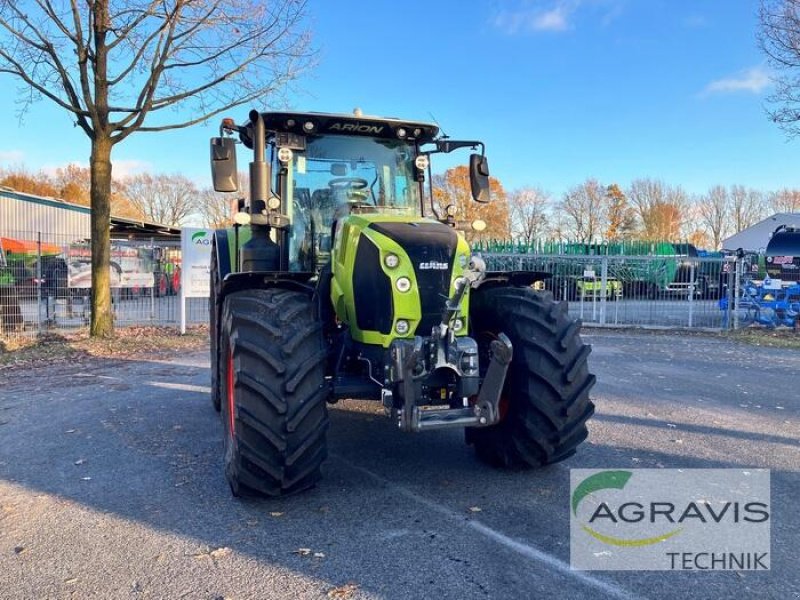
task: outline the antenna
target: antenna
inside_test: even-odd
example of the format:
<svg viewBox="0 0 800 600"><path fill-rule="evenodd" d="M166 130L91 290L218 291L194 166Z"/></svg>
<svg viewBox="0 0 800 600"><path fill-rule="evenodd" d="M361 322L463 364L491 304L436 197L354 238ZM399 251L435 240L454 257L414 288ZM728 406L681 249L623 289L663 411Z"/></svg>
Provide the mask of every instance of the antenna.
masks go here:
<svg viewBox="0 0 800 600"><path fill-rule="evenodd" d="M429 111L429 115L439 128L440 136L441 139L449 139L450 135L449 137L444 131L442 127L432 112Z"/></svg>

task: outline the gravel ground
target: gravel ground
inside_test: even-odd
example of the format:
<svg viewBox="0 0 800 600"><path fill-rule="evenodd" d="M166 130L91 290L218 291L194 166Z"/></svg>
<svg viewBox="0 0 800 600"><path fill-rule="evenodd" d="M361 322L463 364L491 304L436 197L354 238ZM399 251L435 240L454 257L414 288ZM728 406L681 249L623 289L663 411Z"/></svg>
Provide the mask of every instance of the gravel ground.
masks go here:
<svg viewBox="0 0 800 600"><path fill-rule="evenodd" d="M591 330L585 337L595 347L589 363L599 379L593 395L598 409L587 441L576 456L561 464L533 472L500 472L479 464L457 430L408 435L395 430L374 404L350 401L331 407L330 455L323 480L316 489L289 499L240 501L232 498L222 475L220 422L210 403L207 353L203 347L169 359L83 357L82 361L0 370L0 597L7 598L529 598L800 598L796 551L800 538L800 520L794 511L800 488L800 396L797 392L800 350L757 347L723 339ZM661 467L764 467L772 470L772 571L759 573L570 572L567 500L570 468Z"/></svg>

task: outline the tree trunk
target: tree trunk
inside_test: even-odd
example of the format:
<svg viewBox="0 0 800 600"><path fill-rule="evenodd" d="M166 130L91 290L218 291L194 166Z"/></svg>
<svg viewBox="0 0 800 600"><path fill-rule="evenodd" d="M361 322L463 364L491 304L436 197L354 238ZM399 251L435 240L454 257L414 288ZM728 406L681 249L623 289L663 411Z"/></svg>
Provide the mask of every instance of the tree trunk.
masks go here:
<svg viewBox="0 0 800 600"><path fill-rule="evenodd" d="M112 144L110 139L101 133L97 133L92 140L92 148L90 164L91 182L91 251L92 273L91 317L90 336L95 337L107 337L113 334L113 309L111 301L110 260L110 210L111 188L111 154Z"/></svg>

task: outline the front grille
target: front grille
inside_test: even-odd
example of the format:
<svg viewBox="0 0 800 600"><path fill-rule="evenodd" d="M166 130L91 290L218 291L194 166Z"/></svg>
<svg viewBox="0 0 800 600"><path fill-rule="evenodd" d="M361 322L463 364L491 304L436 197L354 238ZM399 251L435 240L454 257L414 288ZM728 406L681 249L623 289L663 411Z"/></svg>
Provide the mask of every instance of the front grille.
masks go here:
<svg viewBox="0 0 800 600"><path fill-rule="evenodd" d="M427 336L433 327L439 324L446 299L449 293L452 267L458 241L457 234L451 227L437 223L373 223L369 227L398 243L409 257L414 267L420 298L422 317L415 334ZM425 263L443 263L448 265L448 269L423 269L419 266Z"/></svg>

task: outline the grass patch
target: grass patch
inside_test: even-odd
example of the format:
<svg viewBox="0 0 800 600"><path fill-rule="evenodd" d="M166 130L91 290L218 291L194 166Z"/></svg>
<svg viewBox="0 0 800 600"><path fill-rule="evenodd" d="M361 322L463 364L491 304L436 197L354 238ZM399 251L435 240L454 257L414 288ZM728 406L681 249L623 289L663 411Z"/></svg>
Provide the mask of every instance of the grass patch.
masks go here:
<svg viewBox="0 0 800 600"><path fill-rule="evenodd" d="M764 327L754 326L734 331L724 331L708 329L688 329L661 327L656 328L638 327L608 327L584 326L581 333L588 336L597 335L607 332L640 336L685 337L699 337L726 341L739 342L750 345L765 347L793 349L800 349L800 329L783 328L771 329Z"/></svg>
<svg viewBox="0 0 800 600"><path fill-rule="evenodd" d="M17 340L0 341L0 369L38 366L57 363L75 362L91 358L125 359L135 357L157 357L174 356L183 351L192 351L202 348L208 339L208 327L202 325L189 328L185 335L181 335L178 329L173 327L132 327L118 328L112 338L92 338L85 332L62 334L45 334L36 338Z"/></svg>
<svg viewBox="0 0 800 600"><path fill-rule="evenodd" d="M800 349L800 330L788 328L772 329L772 330L761 327L751 327L735 331L727 332L723 335L729 339L739 341L747 344L764 347L781 348Z"/></svg>

